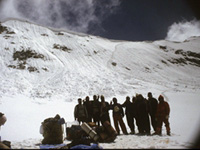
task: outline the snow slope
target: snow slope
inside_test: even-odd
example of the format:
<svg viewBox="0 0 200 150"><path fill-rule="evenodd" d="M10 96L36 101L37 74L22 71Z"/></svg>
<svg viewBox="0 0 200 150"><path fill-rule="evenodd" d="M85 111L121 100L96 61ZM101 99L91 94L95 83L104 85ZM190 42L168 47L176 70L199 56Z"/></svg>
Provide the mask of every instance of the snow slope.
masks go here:
<svg viewBox="0 0 200 150"><path fill-rule="evenodd" d="M199 111L200 72L200 37L192 37L183 42L174 42L162 40L158 41L130 42L126 41L116 41L94 36L66 31L61 31L44 27L23 21L15 20L9 20L0 24L0 42L0 111L6 114L8 120L1 130L1 138L12 141L13 148L40 148L34 144L41 142L42 137L39 133L39 127L41 123L45 118L54 116L58 113L69 122L73 122L73 110L79 97L84 98L88 95L91 99L94 94L104 95L107 101L110 101L115 95L121 104L127 95L132 96L138 93L142 93L145 97L150 90L156 98L161 94L164 94L165 98L169 103L171 107L170 121L172 130L172 137L164 136L163 137L153 136L149 137L145 136L139 137L135 135L121 136L117 137L116 142L111 144L101 144L106 148L186 148L192 142L194 134L198 126L200 110ZM165 133L165 127L162 132Z"/></svg>

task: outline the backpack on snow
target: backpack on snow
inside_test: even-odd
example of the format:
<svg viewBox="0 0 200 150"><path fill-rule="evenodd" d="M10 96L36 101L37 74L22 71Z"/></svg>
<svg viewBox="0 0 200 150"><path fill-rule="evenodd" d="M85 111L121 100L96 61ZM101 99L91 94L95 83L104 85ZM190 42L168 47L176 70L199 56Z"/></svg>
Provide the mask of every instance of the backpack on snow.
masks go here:
<svg viewBox="0 0 200 150"><path fill-rule="evenodd" d="M59 117L61 116L57 115L53 118L49 118L45 119L42 123L42 134L44 138L42 141L42 144L59 144L63 143L63 133L62 126L64 119L63 119Z"/></svg>
<svg viewBox="0 0 200 150"><path fill-rule="evenodd" d="M87 135L83 129L82 129L80 125L73 125L70 127L66 127L66 132L67 140L74 140L79 139L83 137L87 136Z"/></svg>

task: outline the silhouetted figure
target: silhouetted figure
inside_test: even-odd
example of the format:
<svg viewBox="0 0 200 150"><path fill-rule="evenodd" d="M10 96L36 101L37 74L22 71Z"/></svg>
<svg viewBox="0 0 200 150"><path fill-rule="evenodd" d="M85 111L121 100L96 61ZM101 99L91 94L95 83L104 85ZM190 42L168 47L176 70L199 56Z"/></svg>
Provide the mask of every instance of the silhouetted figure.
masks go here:
<svg viewBox="0 0 200 150"><path fill-rule="evenodd" d="M113 105L112 102L110 104L111 108L113 111L113 115L114 125L116 130L119 136L120 132L120 130L118 125L119 123L121 128L123 132L123 133L127 135L128 133L127 134L127 130L126 128L123 120L124 114L122 106L118 103L117 104L117 100L114 96L113 101Z"/></svg>
<svg viewBox="0 0 200 150"><path fill-rule="evenodd" d="M137 102L136 110L137 122L139 133L139 135L150 135L150 125L148 113L148 109L147 100L145 100L143 96L140 94L136 96Z"/></svg>
<svg viewBox="0 0 200 150"><path fill-rule="evenodd" d="M98 124L99 127L100 125L100 103L98 99L100 98L95 95L93 96L92 107L92 117L94 122Z"/></svg>
<svg viewBox="0 0 200 150"><path fill-rule="evenodd" d="M107 121L110 123L109 111L110 107L109 103L105 101L105 99L103 95L102 94L100 98L101 100L100 105L101 103L100 108L100 116L101 124L103 125L104 122Z"/></svg>
<svg viewBox="0 0 200 150"><path fill-rule="evenodd" d="M89 96L86 96L86 98L84 102L84 104L86 108L88 115L86 123L87 122L92 122L92 102L90 100Z"/></svg>
<svg viewBox="0 0 200 150"><path fill-rule="evenodd" d="M156 115L157 123L156 133L154 134L161 135L162 133L162 126L163 122L165 123L166 131L167 131L167 135L170 135L170 127L168 119L169 119L170 109L168 102L164 101L164 98L161 94L158 98L159 102L157 109Z"/></svg>
<svg viewBox="0 0 200 150"><path fill-rule="evenodd" d="M137 115L136 110L137 112L136 103L136 97L133 96L132 99L132 105L131 103L132 108L133 120L133 127L135 132L135 122L137 126L136 119L136 113ZM132 134L136 134L134 133L136 132L132 133Z"/></svg>
<svg viewBox="0 0 200 150"><path fill-rule="evenodd" d="M88 115L85 105L82 104L82 100L80 97L78 100L78 104L75 106L74 113L75 120L78 120L79 124L82 122L86 122L88 117Z"/></svg>
<svg viewBox="0 0 200 150"><path fill-rule="evenodd" d="M154 130L155 132L156 130L156 126L157 124L155 116L156 114L157 109L158 101L153 97L151 92L149 92L147 96L148 96L149 111L149 112L151 119L151 124Z"/></svg>
<svg viewBox="0 0 200 150"><path fill-rule="evenodd" d="M125 101L122 105L122 107L125 107L125 111L127 122L128 125L131 131L131 134L135 134L134 122L133 117L134 113L133 115L133 105L130 100L130 98L131 97L127 96Z"/></svg>

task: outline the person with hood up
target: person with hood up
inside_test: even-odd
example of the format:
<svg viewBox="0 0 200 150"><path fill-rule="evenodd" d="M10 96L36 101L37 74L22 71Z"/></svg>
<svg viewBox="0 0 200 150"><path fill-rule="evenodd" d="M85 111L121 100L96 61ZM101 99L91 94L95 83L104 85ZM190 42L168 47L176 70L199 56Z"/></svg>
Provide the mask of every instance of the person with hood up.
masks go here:
<svg viewBox="0 0 200 150"><path fill-rule="evenodd" d="M159 102L157 109L156 116L157 121L157 125L156 132L153 134L160 135L162 134L162 124L165 123L167 134L168 135L170 136L170 129L169 120L170 108L168 102L164 101L164 98L161 94L158 98Z"/></svg>

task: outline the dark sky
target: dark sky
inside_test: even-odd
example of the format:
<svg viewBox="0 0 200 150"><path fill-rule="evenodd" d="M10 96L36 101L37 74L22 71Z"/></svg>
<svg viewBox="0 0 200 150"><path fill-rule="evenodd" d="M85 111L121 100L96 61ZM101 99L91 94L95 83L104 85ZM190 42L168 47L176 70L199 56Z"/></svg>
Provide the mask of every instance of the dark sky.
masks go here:
<svg viewBox="0 0 200 150"><path fill-rule="evenodd" d="M69 30L91 34L111 39L135 41L156 40L165 39L167 35L169 27L173 24L185 21L200 20L200 0L87 0L89 1L81 0L45 0L13 0L11 4L8 0L0 0L0 21L6 18L16 18L28 20L46 26L58 28L64 28ZM115 5L116 1L121 3Z"/></svg>
<svg viewBox="0 0 200 150"><path fill-rule="evenodd" d="M174 22L189 21L195 18L199 20L199 13L200 5L200 1L190 0L189 1L185 0L122 0L119 10L114 14L105 19L102 23L104 30L97 34L101 36L112 39L119 39L135 41L148 40L157 40L165 38L168 30L168 27L174 23ZM90 32L93 33L95 27L91 28Z"/></svg>

